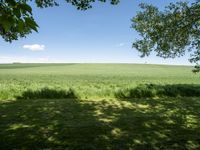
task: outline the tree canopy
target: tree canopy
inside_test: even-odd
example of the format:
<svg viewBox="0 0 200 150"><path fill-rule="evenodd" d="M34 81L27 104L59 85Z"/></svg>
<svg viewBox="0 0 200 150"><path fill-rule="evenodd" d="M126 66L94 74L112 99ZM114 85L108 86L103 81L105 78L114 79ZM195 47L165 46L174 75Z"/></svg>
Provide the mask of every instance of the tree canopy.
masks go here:
<svg viewBox="0 0 200 150"><path fill-rule="evenodd" d="M190 61L191 62L196 64L194 72L200 72L200 0L196 0L196 1L192 3L184 2L171 3L170 5L166 6L164 11L160 11L158 8L152 5L144 4L140 4L142 11L138 12L136 16L132 20L132 28L139 32L141 38L136 40L133 44L133 47L137 49L141 53L141 57L149 56L153 52L155 52L157 56L165 58L173 58L183 56L186 52L191 54Z"/></svg>

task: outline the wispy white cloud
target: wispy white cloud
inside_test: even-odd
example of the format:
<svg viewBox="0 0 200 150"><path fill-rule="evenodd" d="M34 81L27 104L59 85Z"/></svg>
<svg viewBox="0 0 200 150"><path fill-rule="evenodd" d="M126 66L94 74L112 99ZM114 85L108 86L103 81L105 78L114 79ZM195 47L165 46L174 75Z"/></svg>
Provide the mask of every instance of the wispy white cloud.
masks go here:
<svg viewBox="0 0 200 150"><path fill-rule="evenodd" d="M128 43L123 42L118 44L117 43L116 47L122 47L126 45Z"/></svg>
<svg viewBox="0 0 200 150"><path fill-rule="evenodd" d="M31 44L33 45L23 45L24 50L25 49L28 49L32 51L41 51L45 50L45 45L35 44Z"/></svg>

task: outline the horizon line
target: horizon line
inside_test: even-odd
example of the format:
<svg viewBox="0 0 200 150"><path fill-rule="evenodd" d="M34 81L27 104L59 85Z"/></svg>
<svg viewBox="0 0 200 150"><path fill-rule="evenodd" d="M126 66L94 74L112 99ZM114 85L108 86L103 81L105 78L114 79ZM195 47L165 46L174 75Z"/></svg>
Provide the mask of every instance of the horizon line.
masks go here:
<svg viewBox="0 0 200 150"><path fill-rule="evenodd" d="M121 62L11 62L9 63L0 63L0 65L4 65L9 64L9 65L14 64L126 64L141 65L157 65L172 66L184 66L193 67L196 65L182 64L170 64L154 63L137 63Z"/></svg>

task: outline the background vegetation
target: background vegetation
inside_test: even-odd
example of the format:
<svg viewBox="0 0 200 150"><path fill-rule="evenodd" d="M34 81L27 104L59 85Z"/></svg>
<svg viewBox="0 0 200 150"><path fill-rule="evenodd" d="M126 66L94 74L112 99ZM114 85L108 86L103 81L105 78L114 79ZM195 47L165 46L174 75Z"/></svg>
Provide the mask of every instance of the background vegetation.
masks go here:
<svg viewBox="0 0 200 150"><path fill-rule="evenodd" d="M199 89L200 79L198 74L191 73L192 67L188 66L178 66L156 65L148 65L126 64L5 64L0 66L0 99L4 100L7 99L14 99L21 96L23 92L28 91L37 91L43 89L49 89L49 93L52 94L51 89L55 90L68 91L69 89L76 93L77 96L82 99L93 98L112 98L116 97L116 93L133 89L137 86L144 84L154 84L158 86L162 86L166 85L173 90L177 90L177 86L172 87L171 84L175 84L180 87L181 85L188 86L185 84L190 84L190 86L184 90L182 89L184 94L188 88L192 89L197 90ZM58 98L56 95L54 98ZM63 99L65 94L61 94L64 96Z"/></svg>

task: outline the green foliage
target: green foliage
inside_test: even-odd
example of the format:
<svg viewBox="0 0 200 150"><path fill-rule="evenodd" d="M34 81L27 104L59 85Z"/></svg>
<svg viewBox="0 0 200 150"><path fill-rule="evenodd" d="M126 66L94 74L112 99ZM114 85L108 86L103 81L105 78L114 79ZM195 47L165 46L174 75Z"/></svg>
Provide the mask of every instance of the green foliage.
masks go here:
<svg viewBox="0 0 200 150"><path fill-rule="evenodd" d="M38 26L33 17L31 5L30 7L29 2L30 1L32 0L0 0L0 35L4 40L8 42L12 42L14 40L18 40L18 38L26 37L26 36L34 31L38 32ZM91 3L95 2L95 0L66 0L67 3L70 3L76 7L81 10L85 10L92 7ZM43 8L48 7L57 6L60 4L55 0L44 0L46 1L40 0L35 0L37 7ZM112 4L116 4L120 1L118 0L110 0L111 5ZM98 0L96 1L106 2L106 0Z"/></svg>
<svg viewBox="0 0 200 150"><path fill-rule="evenodd" d="M92 8L91 2L92 3L96 2L94 1L106 2L106 0L66 0L66 2L70 3L75 6L77 7L77 9L81 10L85 10L89 8ZM114 5L119 3L121 1L119 0L109 0L111 4L113 4Z"/></svg>
<svg viewBox="0 0 200 150"><path fill-rule="evenodd" d="M16 40L20 37L24 37L28 34L32 32L33 30L37 32L38 25L37 24L34 19L32 15L32 8L27 4L23 1L7 0L0 0L0 34L5 41L7 41L11 42L12 40Z"/></svg>
<svg viewBox="0 0 200 150"><path fill-rule="evenodd" d="M147 98L164 97L200 97L200 85L181 84L167 85L146 84L145 84L144 85L140 85L134 88L121 89L115 93L116 98Z"/></svg>
<svg viewBox="0 0 200 150"><path fill-rule="evenodd" d="M57 99L72 98L76 99L77 97L74 91L75 90L70 89L65 91L66 90L60 90L54 89L44 88L36 91L30 90L26 90L28 91L23 92L21 96L17 97L17 99Z"/></svg>
<svg viewBox="0 0 200 150"><path fill-rule="evenodd" d="M152 51L156 52L157 56L165 58L173 58L183 56L187 52L191 53L190 61L197 64L196 65L194 72L199 72L200 50L200 1L196 0L196 2L192 3L182 2L172 3L168 6L166 6L164 11L159 11L159 9L153 5L143 4L139 5L143 11L139 12L132 20L133 23L132 26L140 35L142 39L135 40L137 41L133 43L133 47L137 49L141 53L141 57L148 56L150 55Z"/></svg>

